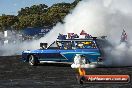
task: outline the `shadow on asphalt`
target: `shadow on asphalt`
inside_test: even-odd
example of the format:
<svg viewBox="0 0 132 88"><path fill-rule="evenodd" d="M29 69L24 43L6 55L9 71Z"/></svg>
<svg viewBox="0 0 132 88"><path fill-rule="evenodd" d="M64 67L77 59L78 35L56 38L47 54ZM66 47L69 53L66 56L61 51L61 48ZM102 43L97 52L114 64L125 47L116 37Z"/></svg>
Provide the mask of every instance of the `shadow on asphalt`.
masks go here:
<svg viewBox="0 0 132 88"><path fill-rule="evenodd" d="M37 65L38 66L50 66L63 67L71 67L71 65L70 64L60 63L42 63Z"/></svg>

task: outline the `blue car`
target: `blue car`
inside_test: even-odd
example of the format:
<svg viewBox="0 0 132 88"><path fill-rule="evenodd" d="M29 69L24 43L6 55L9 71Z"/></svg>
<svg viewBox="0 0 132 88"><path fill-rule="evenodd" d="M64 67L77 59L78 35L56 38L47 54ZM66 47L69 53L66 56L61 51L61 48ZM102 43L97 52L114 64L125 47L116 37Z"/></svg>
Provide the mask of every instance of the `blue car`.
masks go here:
<svg viewBox="0 0 132 88"><path fill-rule="evenodd" d="M86 61L91 63L96 62L94 63L99 62L101 62L102 61L101 52L97 45L96 40L96 38L95 37L85 38L73 38L73 37L69 39L64 38L67 36L62 35L64 36L59 37L59 39L55 41L50 45L49 44L49 47L47 43L40 43L40 47L42 48L35 50L27 50L22 52L22 59L24 62L28 62L31 65L36 65L42 62L55 62L68 63L72 63L75 61L73 61L76 54L80 54L85 56L86 57Z"/></svg>

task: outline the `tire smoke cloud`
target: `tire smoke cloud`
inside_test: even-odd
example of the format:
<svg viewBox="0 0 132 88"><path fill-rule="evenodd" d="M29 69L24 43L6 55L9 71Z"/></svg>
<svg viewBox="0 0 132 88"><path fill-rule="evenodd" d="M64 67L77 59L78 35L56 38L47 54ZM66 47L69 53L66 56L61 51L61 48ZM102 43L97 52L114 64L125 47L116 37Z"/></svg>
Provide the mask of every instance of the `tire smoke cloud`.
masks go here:
<svg viewBox="0 0 132 88"><path fill-rule="evenodd" d="M106 63L108 63L112 65L132 65L132 54L131 56L132 50L132 34L131 36L132 30L132 0L83 0L78 3L78 4L64 19L64 24L59 23L44 37L38 40L36 40L29 42L24 42L18 45L10 45L10 46L7 50L8 52L8 49L12 50L12 53L10 55L12 54L13 55L16 50L19 51L30 49L38 49L39 47L39 43L42 42L48 42L49 44L55 40L56 40L57 37L59 33L61 33L65 34L69 32L73 32L78 34L82 31L80 30L85 30L85 31L93 36L103 36L103 35L107 36L107 40L114 46L112 47L107 47L104 49L106 53L107 58L106 59ZM128 39L129 47L125 46L127 45L123 43L120 43L120 39L123 28L126 32L128 36ZM5 50L7 49L6 48L2 48ZM8 55L6 52L5 56L6 54ZM15 47L18 46L17 48Z"/></svg>

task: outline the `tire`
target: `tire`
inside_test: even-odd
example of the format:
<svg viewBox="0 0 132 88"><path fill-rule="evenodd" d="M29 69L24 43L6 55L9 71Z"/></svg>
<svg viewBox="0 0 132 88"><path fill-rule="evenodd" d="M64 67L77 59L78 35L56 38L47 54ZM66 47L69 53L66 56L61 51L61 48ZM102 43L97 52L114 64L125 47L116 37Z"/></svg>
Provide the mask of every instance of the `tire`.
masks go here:
<svg viewBox="0 0 132 88"><path fill-rule="evenodd" d="M38 65L38 63L37 59L34 55L30 55L29 58L29 65L34 66Z"/></svg>

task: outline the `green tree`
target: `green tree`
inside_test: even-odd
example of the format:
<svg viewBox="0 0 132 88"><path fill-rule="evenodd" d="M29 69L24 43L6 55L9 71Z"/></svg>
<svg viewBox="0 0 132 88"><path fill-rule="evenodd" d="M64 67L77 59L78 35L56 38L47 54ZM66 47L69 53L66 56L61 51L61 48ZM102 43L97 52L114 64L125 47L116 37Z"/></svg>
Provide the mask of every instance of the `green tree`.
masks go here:
<svg viewBox="0 0 132 88"><path fill-rule="evenodd" d="M4 15L0 16L0 30L6 29L8 28L12 28L17 30L22 29L28 27L40 27L49 26L53 26L58 22L62 22L63 24L63 20L66 15L70 13L70 12L76 5L79 1L82 1L80 0L75 0L74 2L70 4L71 3L60 3L54 4L50 7L48 7L48 6L44 4L34 5L30 7L21 8L21 9L22 10L18 11L18 15L17 16L9 15Z"/></svg>
<svg viewBox="0 0 132 88"><path fill-rule="evenodd" d="M12 27L12 24L13 26L15 22L18 22L18 17L13 15L2 15L0 19L0 24L2 29L5 30L3 29L8 29Z"/></svg>
<svg viewBox="0 0 132 88"><path fill-rule="evenodd" d="M71 8L71 4L69 3L57 3L59 4L54 4L48 9L47 14L51 17L52 17L53 24L56 24L58 22L62 22L62 21L66 15L70 12Z"/></svg>
<svg viewBox="0 0 132 88"><path fill-rule="evenodd" d="M83 0L75 0L72 4L74 7L81 1Z"/></svg>
<svg viewBox="0 0 132 88"><path fill-rule="evenodd" d="M34 14L40 14L48 12L47 11L48 6L44 4L40 4L38 5L34 5L30 7L21 8L20 12L19 10L18 12L18 16L24 16Z"/></svg>

